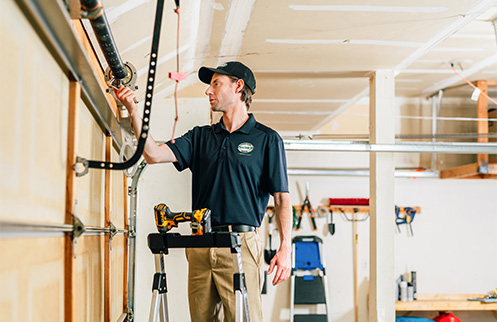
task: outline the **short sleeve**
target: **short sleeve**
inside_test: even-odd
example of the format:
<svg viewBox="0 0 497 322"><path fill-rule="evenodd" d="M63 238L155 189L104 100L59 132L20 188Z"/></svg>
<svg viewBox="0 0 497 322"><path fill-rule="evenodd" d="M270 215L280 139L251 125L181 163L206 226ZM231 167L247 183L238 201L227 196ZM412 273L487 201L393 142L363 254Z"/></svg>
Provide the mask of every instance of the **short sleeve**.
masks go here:
<svg viewBox="0 0 497 322"><path fill-rule="evenodd" d="M193 154L193 143L194 129L189 131L182 136L175 139L175 144L170 141L166 142L166 144L173 152L176 157L177 161L173 163L178 171L182 171L190 167L192 162Z"/></svg>
<svg viewBox="0 0 497 322"><path fill-rule="evenodd" d="M288 185L287 169L286 158L283 141L276 132L274 134L274 139L272 143L268 147L265 153L268 153L267 160L267 172L268 176L267 181L268 187L268 192L272 195L277 192L289 192Z"/></svg>

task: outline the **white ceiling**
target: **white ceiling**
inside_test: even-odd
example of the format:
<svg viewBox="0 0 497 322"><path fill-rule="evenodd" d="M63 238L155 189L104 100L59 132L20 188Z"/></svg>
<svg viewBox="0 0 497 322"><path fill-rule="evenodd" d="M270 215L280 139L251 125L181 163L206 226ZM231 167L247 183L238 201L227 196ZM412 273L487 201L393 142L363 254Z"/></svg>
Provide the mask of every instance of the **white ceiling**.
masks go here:
<svg viewBox="0 0 497 322"><path fill-rule="evenodd" d="M316 0L312 1L298 0L181 0L180 71L190 74L187 80L181 82L179 97L203 97L206 86L198 81L196 72L201 65L216 66L228 60L240 60L252 68L257 80L257 89L251 109L258 120L283 133L315 133L324 125L368 94L368 72L380 69L394 69L396 73L396 96L426 97L442 89L464 83L450 68L450 61L469 80L497 80L497 42L493 22L497 17L497 0L419 0L415 2L400 2L396 0ZM138 69L138 95L142 97L147 72L156 1L144 0L103 0L113 34L124 61L128 61ZM168 96L173 92L174 82L168 78L168 73L176 70L176 17L173 0L165 0L166 8L164 14L155 95Z"/></svg>

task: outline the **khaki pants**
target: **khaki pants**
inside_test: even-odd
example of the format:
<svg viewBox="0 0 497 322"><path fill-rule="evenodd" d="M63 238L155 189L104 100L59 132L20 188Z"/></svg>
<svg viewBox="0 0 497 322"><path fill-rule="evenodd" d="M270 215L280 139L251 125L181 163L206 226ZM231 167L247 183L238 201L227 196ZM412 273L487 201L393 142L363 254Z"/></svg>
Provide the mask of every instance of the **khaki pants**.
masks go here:
<svg viewBox="0 0 497 322"><path fill-rule="evenodd" d="M192 322L222 321L223 313L225 322L235 322L235 295L233 289L233 275L235 271L233 267L233 256L229 248L191 248L185 250L187 259L189 263L189 279L188 283L189 305ZM261 270L263 251L262 244L258 230L250 232L239 233L242 241L242 260L243 270L245 274L251 318L253 322L263 321L261 299L262 281Z"/></svg>

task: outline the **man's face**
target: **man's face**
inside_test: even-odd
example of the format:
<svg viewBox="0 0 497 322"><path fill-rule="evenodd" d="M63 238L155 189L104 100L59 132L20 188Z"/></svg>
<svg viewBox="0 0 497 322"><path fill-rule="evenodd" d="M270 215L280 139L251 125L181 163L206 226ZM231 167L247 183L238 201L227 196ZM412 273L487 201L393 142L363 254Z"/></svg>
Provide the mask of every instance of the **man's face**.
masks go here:
<svg viewBox="0 0 497 322"><path fill-rule="evenodd" d="M240 93L237 94L237 82L233 82L228 76L216 73L213 74L210 85L207 89L205 93L208 96L212 111L224 112L228 110L230 107L234 106L237 100L240 100Z"/></svg>

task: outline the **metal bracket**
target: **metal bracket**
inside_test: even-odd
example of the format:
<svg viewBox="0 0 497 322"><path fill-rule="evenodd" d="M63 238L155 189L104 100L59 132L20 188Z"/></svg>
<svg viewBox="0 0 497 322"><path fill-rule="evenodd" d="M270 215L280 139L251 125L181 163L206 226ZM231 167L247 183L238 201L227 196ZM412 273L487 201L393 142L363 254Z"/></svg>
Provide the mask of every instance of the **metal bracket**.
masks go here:
<svg viewBox="0 0 497 322"><path fill-rule="evenodd" d="M130 238L134 238L136 237L136 233L133 227L132 229L131 226L128 230L128 237Z"/></svg>
<svg viewBox="0 0 497 322"><path fill-rule="evenodd" d="M134 320L134 314L132 309L128 307L127 310L127 321L129 322L133 322Z"/></svg>
<svg viewBox="0 0 497 322"><path fill-rule="evenodd" d="M110 239L112 240L114 236L118 233L118 231L116 227L112 222L111 220L110 224L109 229L110 227Z"/></svg>
<svg viewBox="0 0 497 322"><path fill-rule="evenodd" d="M80 219L76 216L75 212L74 211L73 218L73 230L72 234L73 246L73 250L74 258L76 258L76 249L77 239L86 231L86 227L85 226ZM76 209L76 205L75 203L75 207Z"/></svg>
<svg viewBox="0 0 497 322"><path fill-rule="evenodd" d="M89 161L81 157L77 157L76 160L76 162L74 166L74 170L77 178L83 176L88 173L89 167ZM83 170L82 171L78 171L78 164L80 164L83 166Z"/></svg>
<svg viewBox="0 0 497 322"><path fill-rule="evenodd" d="M110 220L109 227L109 245L111 252L112 250L112 242L113 238L117 233L118 231L115 225Z"/></svg>
<svg viewBox="0 0 497 322"><path fill-rule="evenodd" d="M480 174L488 174L489 172L488 163L484 162L482 162L481 165L480 164L477 170L477 173Z"/></svg>
<svg viewBox="0 0 497 322"><path fill-rule="evenodd" d="M80 236L86 231L86 227L85 226L79 218L75 215L73 215L73 239L75 240Z"/></svg>

